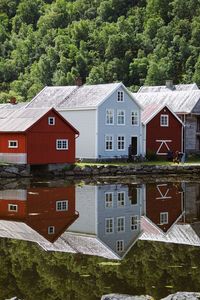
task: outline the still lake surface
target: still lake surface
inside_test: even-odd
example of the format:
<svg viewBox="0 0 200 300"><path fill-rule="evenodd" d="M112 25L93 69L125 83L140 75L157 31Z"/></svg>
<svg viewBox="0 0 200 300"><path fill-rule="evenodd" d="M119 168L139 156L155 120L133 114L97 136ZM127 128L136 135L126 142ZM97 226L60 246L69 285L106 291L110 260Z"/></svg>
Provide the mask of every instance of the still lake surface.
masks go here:
<svg viewBox="0 0 200 300"><path fill-rule="evenodd" d="M92 300L101 299L102 295L113 293L136 295L147 294L159 299L177 291L199 291L200 279L200 179L194 178L162 177L158 178L136 177L131 177L73 181L61 180L25 180L21 181L9 180L1 181L0 202L0 299L4 300L16 296L20 299L29 300L43 300L50 299L54 300L75 299Z"/></svg>

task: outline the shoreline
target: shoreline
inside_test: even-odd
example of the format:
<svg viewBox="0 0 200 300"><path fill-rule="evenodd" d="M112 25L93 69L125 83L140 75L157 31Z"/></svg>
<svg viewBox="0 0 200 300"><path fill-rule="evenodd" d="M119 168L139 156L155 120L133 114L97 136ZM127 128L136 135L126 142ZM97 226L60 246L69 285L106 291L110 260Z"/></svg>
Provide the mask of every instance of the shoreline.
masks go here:
<svg viewBox="0 0 200 300"><path fill-rule="evenodd" d="M46 177L55 178L59 177L66 178L66 177L73 178L85 178L101 176L109 176L140 175L144 176L145 175L151 176L162 175L169 175L173 176L180 175L200 175L200 164L193 164L159 165L141 165L137 164L133 165L105 165L107 164L99 165L90 165L85 164L84 166L74 165L66 165L61 167L55 168L48 170L48 168L43 166L43 167L34 168L32 171L28 165L12 165L6 164L4 165L0 165L0 178L23 178Z"/></svg>

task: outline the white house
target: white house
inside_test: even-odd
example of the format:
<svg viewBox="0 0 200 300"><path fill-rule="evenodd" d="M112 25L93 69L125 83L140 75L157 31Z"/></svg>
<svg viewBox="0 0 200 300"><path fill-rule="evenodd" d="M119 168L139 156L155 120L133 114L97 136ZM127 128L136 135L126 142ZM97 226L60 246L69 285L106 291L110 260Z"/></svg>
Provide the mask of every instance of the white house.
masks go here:
<svg viewBox="0 0 200 300"><path fill-rule="evenodd" d="M110 84L88 85L79 86L46 87L37 95L33 99L26 107L53 107L60 112L62 116L66 118L80 132L80 136L77 141L76 150L76 157L86 159L124 158L128 156L130 149L132 155L143 155L142 148L141 107L132 95L122 83L114 83Z"/></svg>

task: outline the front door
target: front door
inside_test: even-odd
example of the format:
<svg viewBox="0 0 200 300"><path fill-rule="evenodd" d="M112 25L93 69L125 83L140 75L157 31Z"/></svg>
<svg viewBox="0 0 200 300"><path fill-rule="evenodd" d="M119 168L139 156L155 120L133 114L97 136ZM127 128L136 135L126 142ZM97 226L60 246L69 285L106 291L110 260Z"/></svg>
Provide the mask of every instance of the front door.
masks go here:
<svg viewBox="0 0 200 300"><path fill-rule="evenodd" d="M137 155L138 154L137 151L137 146L138 140L137 142L137 137L131 137L131 150L132 154L131 152L132 155Z"/></svg>

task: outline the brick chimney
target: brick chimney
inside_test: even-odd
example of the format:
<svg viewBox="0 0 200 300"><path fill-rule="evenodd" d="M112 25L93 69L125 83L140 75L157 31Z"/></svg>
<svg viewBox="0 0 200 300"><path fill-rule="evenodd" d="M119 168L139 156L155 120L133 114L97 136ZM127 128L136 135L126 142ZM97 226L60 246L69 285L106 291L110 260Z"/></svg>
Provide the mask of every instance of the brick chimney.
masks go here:
<svg viewBox="0 0 200 300"><path fill-rule="evenodd" d="M14 105L17 104L17 101L15 97L11 97L9 103Z"/></svg>
<svg viewBox="0 0 200 300"><path fill-rule="evenodd" d="M77 85L79 87L83 85L83 82L81 77L77 77L75 80L75 85Z"/></svg>

